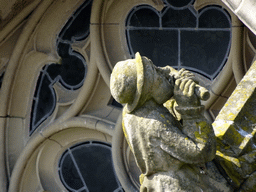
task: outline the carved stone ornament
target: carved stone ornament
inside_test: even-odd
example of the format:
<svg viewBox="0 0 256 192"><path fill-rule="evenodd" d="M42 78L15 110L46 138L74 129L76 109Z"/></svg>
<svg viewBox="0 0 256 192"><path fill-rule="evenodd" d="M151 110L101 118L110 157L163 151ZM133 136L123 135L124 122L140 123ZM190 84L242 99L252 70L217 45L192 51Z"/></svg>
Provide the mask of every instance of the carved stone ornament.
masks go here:
<svg viewBox="0 0 256 192"><path fill-rule="evenodd" d="M182 69L178 71L169 66L163 67L156 67L151 60L136 53L135 59L130 59L118 62L115 66L111 74L110 87L112 95L116 101L124 105L122 117L122 123L124 134L141 172L140 181L141 185L140 192L157 192L194 191L198 192L205 191L256 191L256 174L255 153L252 148L244 153L240 153L239 156L232 152L232 147L227 149L227 144L222 142L229 140L226 137L223 141L215 135L215 131L212 126L206 119L203 114L204 108L200 100L207 100L210 95L208 91L197 84L195 76L189 71Z"/></svg>

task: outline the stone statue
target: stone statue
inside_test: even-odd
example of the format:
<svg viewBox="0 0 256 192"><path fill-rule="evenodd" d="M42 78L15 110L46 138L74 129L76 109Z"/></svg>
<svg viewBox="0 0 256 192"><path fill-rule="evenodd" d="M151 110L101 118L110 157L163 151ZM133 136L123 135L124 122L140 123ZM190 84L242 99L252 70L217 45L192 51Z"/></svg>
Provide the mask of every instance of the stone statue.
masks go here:
<svg viewBox="0 0 256 192"><path fill-rule="evenodd" d="M198 192L205 191L234 191L234 189L223 176L216 167L213 161L216 155L216 138L211 124L206 119L203 114L205 108L201 104L200 99L207 99L209 93L203 88L195 83L193 74L186 70L182 69L178 71L169 66L160 68L155 66L151 60L136 53L135 59L129 59L125 61L118 62L114 68L111 76L110 87L113 97L120 103L124 105L123 114L123 130L128 143L134 155L136 162L142 173L140 177L141 186L140 192L173 192L177 191L182 192L194 191Z"/></svg>

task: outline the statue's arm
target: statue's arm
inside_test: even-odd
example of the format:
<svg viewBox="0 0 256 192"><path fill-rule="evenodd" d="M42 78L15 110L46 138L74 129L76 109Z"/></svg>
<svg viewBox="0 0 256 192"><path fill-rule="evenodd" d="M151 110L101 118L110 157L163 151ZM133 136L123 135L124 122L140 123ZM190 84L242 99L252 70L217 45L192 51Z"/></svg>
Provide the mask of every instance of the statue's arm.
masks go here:
<svg viewBox="0 0 256 192"><path fill-rule="evenodd" d="M166 130L163 128L161 132L161 148L168 153L174 157L186 163L193 164L204 163L213 160L215 156L216 150L216 142L214 133L211 124L207 122L207 120L201 115L197 114L197 116L194 116L193 119L187 118L183 119L183 127L182 131L175 127L170 128Z"/></svg>
<svg viewBox="0 0 256 192"><path fill-rule="evenodd" d="M194 90L195 84L190 78L186 78L184 79L177 79L175 82L175 86L174 90L175 92L174 97L178 105L175 109L180 113L182 120L182 127L180 131L178 131L174 128L169 127L165 133L164 128L161 135L162 139L162 149L169 153L176 158L184 162L192 164L195 163L204 163L210 161L215 157L216 151L216 142L214 132L212 126L205 118L202 113L204 112L204 106L201 105L200 100L195 94Z"/></svg>

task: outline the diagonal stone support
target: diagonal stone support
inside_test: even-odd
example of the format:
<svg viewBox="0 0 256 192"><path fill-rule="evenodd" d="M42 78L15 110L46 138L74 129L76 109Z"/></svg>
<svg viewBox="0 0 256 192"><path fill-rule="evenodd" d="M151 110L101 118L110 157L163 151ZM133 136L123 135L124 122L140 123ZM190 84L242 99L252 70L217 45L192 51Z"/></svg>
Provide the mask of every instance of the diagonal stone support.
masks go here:
<svg viewBox="0 0 256 192"><path fill-rule="evenodd" d="M256 6L256 1L254 0L222 0L222 2L226 4L236 15L255 35L256 33L256 19L255 21L256 14L256 10L255 12Z"/></svg>
<svg viewBox="0 0 256 192"><path fill-rule="evenodd" d="M214 131L217 138L221 140L223 144L230 146L232 150L237 157L251 151L256 149L255 137L256 129L256 60L252 65L249 70L241 81L237 86L234 92L233 92L215 120L213 124Z"/></svg>

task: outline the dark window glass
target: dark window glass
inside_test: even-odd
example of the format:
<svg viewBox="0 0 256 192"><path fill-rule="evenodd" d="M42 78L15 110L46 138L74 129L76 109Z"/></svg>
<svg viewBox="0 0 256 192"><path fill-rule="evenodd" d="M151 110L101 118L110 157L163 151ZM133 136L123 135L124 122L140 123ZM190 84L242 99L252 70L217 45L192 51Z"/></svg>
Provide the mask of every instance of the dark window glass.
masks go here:
<svg viewBox="0 0 256 192"><path fill-rule="evenodd" d="M50 84L49 78L48 80L47 76L43 76L45 77L42 80L41 89L40 87L40 92L38 94L38 98L37 113L35 120L38 121L42 118L47 111L51 111L52 109L52 105L53 105L55 101L53 92L52 87L51 89L48 85Z"/></svg>
<svg viewBox="0 0 256 192"><path fill-rule="evenodd" d="M61 58L65 58L69 57L70 53L68 52L72 51L71 47L70 42L66 42L62 41L63 42L58 42L58 50L57 48L58 53Z"/></svg>
<svg viewBox="0 0 256 192"><path fill-rule="evenodd" d="M183 7L187 5L192 2L194 1L192 0L167 0L167 2L171 5L175 7Z"/></svg>
<svg viewBox="0 0 256 192"><path fill-rule="evenodd" d="M90 17L91 12L92 0L88 0L73 14L61 31L56 42L57 48L58 53L61 58L60 64L50 64L43 68L41 74L38 79L31 112L30 134L45 120L51 115L54 110L56 103L55 92L53 88L54 83L58 82L62 84L66 89L73 90L80 88L82 85L86 76L87 70L87 64L83 56L72 49L72 43L75 41L79 41L85 39L89 35Z"/></svg>
<svg viewBox="0 0 256 192"><path fill-rule="evenodd" d="M72 87L73 85L75 89L78 85L79 88L85 77L87 67L85 66L84 59L80 54L76 52L72 52L69 57L62 58L62 65L61 65L59 70L60 72L59 74L64 83L62 82L64 86L70 89L72 89Z"/></svg>
<svg viewBox="0 0 256 192"><path fill-rule="evenodd" d="M220 69L220 67L224 64L225 60L222 58L226 58L228 53L229 42L230 32L228 31L200 31L181 31L181 66L186 66L198 71L197 72L206 75L215 76Z"/></svg>
<svg viewBox="0 0 256 192"><path fill-rule="evenodd" d="M2 72L1 76L0 74L0 90L2 85L2 84L5 72Z"/></svg>
<svg viewBox="0 0 256 192"><path fill-rule="evenodd" d="M206 11L202 12L199 19L199 27L202 28L230 28L230 23L225 12L223 10L214 8L208 8L210 9L206 9Z"/></svg>
<svg viewBox="0 0 256 192"><path fill-rule="evenodd" d="M64 185L69 191L73 191L77 190L81 191L83 189L88 192L89 191L95 192L98 191L104 192L123 191L119 183L115 174L112 162L111 150L110 146L104 143L98 142L88 142L76 146L69 149L65 152L60 161L59 167L59 171L60 177ZM75 181L75 185L73 181Z"/></svg>
<svg viewBox="0 0 256 192"><path fill-rule="evenodd" d="M169 10L163 15L162 19L162 23L163 27L196 27L196 19L195 15L188 9L180 10L167 9Z"/></svg>
<svg viewBox="0 0 256 192"><path fill-rule="evenodd" d="M43 122L53 111L55 107L56 99L55 93L53 89L50 85L52 81L46 73L47 67L45 67L40 76L38 80L36 89L33 102L31 116L31 120L30 133L34 133L33 132L37 126Z"/></svg>
<svg viewBox="0 0 256 192"><path fill-rule="evenodd" d="M82 188L83 188L84 185L82 180L78 173L77 169L71 157L70 153L66 152L62 159L61 166L61 174L60 174L62 182L66 184L67 188L71 190L78 190Z"/></svg>
<svg viewBox="0 0 256 192"><path fill-rule="evenodd" d="M61 71L59 65L60 64L52 64L48 66L47 71L51 79L55 79L60 73Z"/></svg>
<svg viewBox="0 0 256 192"><path fill-rule="evenodd" d="M131 56L134 57L136 52L140 52L141 55L146 56L152 60L155 65L160 66L170 65L177 69L184 68L198 73L212 80L217 76L227 60L231 43L231 22L230 17L226 11L223 8L215 6L208 6L198 11L195 10L193 6L193 1L183 1L169 0L162 12L153 11L151 6L143 6L143 10L147 9L151 12L155 12L160 22L160 27L154 26L149 27L145 24L146 20L145 18L142 25L129 26L130 22L135 16L140 9L140 7L133 9L127 17L127 27L126 29L127 41ZM138 25L141 17L136 17ZM143 18L148 17L144 14ZM149 24L152 21L148 20ZM145 14L148 12L144 11Z"/></svg>
<svg viewBox="0 0 256 192"><path fill-rule="evenodd" d="M123 108L124 107L113 98L111 97L110 101L108 105L111 105L119 108Z"/></svg>
<svg viewBox="0 0 256 192"><path fill-rule="evenodd" d="M82 40L86 38L89 34L90 16L91 12L92 0L88 0L90 1L87 1L76 11L66 24L63 29L64 29L60 34L59 36L64 40L69 40L67 41L76 40Z"/></svg>
<svg viewBox="0 0 256 192"><path fill-rule="evenodd" d="M129 22L129 26L144 27L159 27L159 18L157 14L152 10L147 7L148 8L141 8L134 13Z"/></svg>
<svg viewBox="0 0 256 192"><path fill-rule="evenodd" d="M129 32L130 40L130 44L132 48L133 52L133 54L139 51L141 55L146 56L152 60L153 62L159 66L173 65L173 63L177 63L178 61L178 33L177 31L169 30L170 31L164 30L149 30L144 29L140 30L130 30Z"/></svg>

